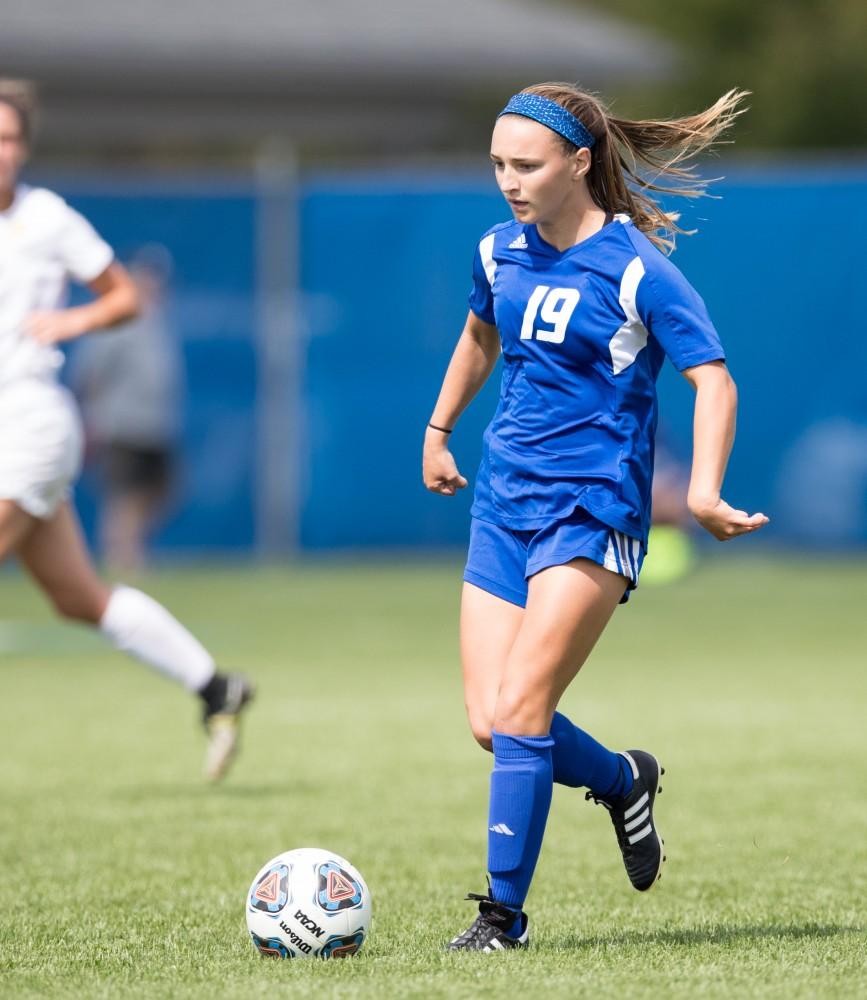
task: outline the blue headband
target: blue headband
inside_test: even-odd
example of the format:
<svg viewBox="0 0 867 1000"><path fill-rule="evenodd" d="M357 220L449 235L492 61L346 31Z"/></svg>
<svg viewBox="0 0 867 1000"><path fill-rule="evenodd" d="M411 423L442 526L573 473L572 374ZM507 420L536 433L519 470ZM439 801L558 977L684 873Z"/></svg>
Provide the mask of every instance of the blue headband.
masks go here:
<svg viewBox="0 0 867 1000"><path fill-rule="evenodd" d="M596 140L582 122L559 104L546 98L530 93L520 93L513 96L497 117L507 114L515 114L532 119L554 131L579 148L592 148Z"/></svg>

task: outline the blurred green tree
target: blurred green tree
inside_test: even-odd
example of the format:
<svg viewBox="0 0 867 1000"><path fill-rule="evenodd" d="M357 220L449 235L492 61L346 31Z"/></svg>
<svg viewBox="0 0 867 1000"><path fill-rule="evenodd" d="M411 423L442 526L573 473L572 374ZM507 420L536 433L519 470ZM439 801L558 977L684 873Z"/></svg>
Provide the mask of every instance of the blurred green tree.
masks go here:
<svg viewBox="0 0 867 1000"><path fill-rule="evenodd" d="M680 46L683 63L668 82L655 86L623 91L617 103L617 113L661 117L693 111L707 104L734 85L752 91L751 110L738 130L738 146L811 150L824 148L855 149L867 147L867 0L665 0L656 4L638 0L560 0L569 6L594 8L645 25Z"/></svg>

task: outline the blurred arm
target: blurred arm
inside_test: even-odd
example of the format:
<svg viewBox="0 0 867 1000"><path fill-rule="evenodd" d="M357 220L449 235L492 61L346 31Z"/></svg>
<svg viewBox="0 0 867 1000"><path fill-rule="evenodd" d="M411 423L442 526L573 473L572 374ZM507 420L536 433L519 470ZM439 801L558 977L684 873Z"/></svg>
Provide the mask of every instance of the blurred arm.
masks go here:
<svg viewBox="0 0 867 1000"><path fill-rule="evenodd" d="M87 285L96 297L92 302L68 309L36 312L31 315L29 322L29 333L42 343L51 344L73 339L93 330L109 328L133 318L139 310L139 298L135 285L126 269L117 262L113 262L108 268Z"/></svg>

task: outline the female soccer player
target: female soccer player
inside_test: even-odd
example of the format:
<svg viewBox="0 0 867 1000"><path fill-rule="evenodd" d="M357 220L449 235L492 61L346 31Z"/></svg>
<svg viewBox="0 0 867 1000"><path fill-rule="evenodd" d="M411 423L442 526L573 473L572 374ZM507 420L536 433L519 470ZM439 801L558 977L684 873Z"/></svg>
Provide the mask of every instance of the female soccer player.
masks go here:
<svg viewBox="0 0 867 1000"><path fill-rule="evenodd" d="M662 767L646 751L611 752L556 710L560 698L585 661L617 605L636 587L647 540L657 404L654 384L666 354L695 389L694 452L688 495L690 511L720 541L757 530L768 518L729 507L719 493L734 435L736 392L716 333L701 299L662 251L673 248L678 216L659 208L649 192L701 195L704 188L686 161L713 143L737 115L743 94L732 90L702 114L674 121L631 121L615 118L593 97L566 84L542 84L512 97L496 121L490 149L494 173L515 220L495 226L482 238L475 255L470 309L424 438L423 475L427 488L448 497L467 485L448 448L448 436L503 352L504 366L499 404L487 431L476 485L461 614L461 642L466 706L473 735L494 757L488 826L489 893L467 897L479 901L479 914L470 928L451 942L451 949L490 951L527 946L530 934L523 907L539 854L555 781L579 788L610 812L630 883L641 892L656 884L666 857L652 814ZM652 169L653 182L641 179L639 165Z"/></svg>
<svg viewBox="0 0 867 1000"><path fill-rule="evenodd" d="M137 296L129 275L87 221L54 193L17 182L30 145L33 103L31 88L15 81L0 81L0 562L13 553L64 617L94 625L116 646L200 695L208 738L206 774L213 779L222 776L236 749L239 714L253 693L249 684L238 675L217 673L210 653L163 607L140 591L124 585L111 589L98 578L86 550L67 491L80 465L82 442L79 418L70 394L55 379L63 357L55 345L121 322L136 314ZM62 308L69 277L91 289L94 301L75 308Z"/></svg>

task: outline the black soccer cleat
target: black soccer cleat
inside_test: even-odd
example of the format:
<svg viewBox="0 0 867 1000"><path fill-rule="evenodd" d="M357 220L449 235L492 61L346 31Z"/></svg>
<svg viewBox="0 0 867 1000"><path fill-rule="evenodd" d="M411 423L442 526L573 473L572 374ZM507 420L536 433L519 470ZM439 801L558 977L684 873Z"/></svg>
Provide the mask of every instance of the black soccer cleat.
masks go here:
<svg viewBox="0 0 867 1000"><path fill-rule="evenodd" d="M642 892L649 890L661 879L662 868L665 861L664 843L655 826L653 812L655 797L662 790L658 783L664 770L654 756L644 751L632 750L621 754L630 764L634 780L632 790L625 796L610 799L587 792L585 798L603 806L609 811L628 876L634 888Z"/></svg>
<svg viewBox="0 0 867 1000"><path fill-rule="evenodd" d="M479 915L468 929L448 943L448 951L479 951L484 953L529 947L528 916L521 911L521 934L517 937L511 936L508 932L514 924L516 915L515 910L494 901L491 896L469 893L465 899L479 901Z"/></svg>
<svg viewBox="0 0 867 1000"><path fill-rule="evenodd" d="M212 781L216 781L224 776L236 754L238 745L240 716L243 710L253 697L254 689L248 680L237 674L227 674L225 678L225 690L219 704L204 708L203 722L208 738L208 743L204 768L205 776Z"/></svg>

